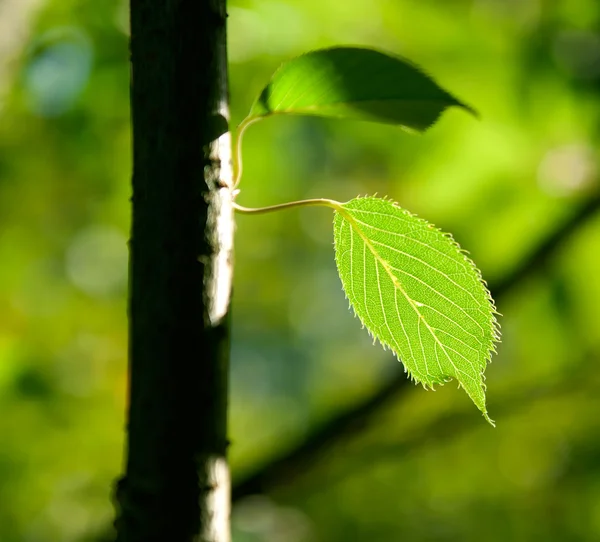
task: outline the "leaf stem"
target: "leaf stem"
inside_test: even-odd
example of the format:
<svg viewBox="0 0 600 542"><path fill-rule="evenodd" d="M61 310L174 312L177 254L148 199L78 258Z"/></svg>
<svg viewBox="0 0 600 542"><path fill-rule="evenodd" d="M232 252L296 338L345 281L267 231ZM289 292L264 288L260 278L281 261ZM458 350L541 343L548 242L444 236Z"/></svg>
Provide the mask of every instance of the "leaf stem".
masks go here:
<svg viewBox="0 0 600 542"><path fill-rule="evenodd" d="M337 201L324 198L318 198L314 199L310 199L288 202L265 207L255 208L246 208L234 202L233 207L235 211L244 214L262 214L296 207L315 206L324 206L332 208L335 210L340 210L342 204Z"/></svg>
<svg viewBox="0 0 600 542"><path fill-rule="evenodd" d="M252 124L260 120L263 117L246 117L238 126L234 139L233 156L233 168L234 176L233 189L235 190L240 183L243 169L242 156L242 140L245 130Z"/></svg>

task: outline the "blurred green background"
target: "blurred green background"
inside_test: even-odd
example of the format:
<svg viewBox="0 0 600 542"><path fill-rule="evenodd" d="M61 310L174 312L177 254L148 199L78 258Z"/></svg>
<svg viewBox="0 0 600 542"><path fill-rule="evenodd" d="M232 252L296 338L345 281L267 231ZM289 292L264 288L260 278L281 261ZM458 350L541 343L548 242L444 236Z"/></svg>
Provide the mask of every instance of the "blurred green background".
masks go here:
<svg viewBox="0 0 600 542"><path fill-rule="evenodd" d="M111 486L122 467L126 381L126 295L131 155L129 118L128 7L123 0L0 0L0 530L0 542L70 542L100 539L112 520ZM232 0L229 4L230 77L233 125L241 120L269 76L282 60L310 49L338 44L362 44L398 53L423 66L440 84L481 111L481 121L451 109L429 133L416 137L389 126L299 118L270 119L251 128L245 139L241 205L258 206L311 197L328 197L343 201L360 194L383 194L456 236L493 286L520 266L544 239L585 205L598 200L600 120L600 4L595 0L288 0ZM498 301L504 340L487 372L489 411L498 428L492 430L462 390L451 384L432 392L406 385L364 422L338 440L334 435L306 460L265 485L265 493L236 500L233 517L234 542L596 541L600 539L600 219L591 212L538 267L512 283ZM318 426L375 393L401 370L398 362L372 342L348 308L334 266L330 210L303 209L256 217L238 216L231 381L231 463L237 481L310 435Z"/></svg>

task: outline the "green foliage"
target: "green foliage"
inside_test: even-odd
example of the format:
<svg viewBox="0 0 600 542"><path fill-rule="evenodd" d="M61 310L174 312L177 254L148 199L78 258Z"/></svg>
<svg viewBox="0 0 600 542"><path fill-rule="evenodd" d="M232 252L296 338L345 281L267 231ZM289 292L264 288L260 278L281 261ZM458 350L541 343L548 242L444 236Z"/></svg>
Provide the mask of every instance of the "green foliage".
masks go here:
<svg viewBox="0 0 600 542"><path fill-rule="evenodd" d="M455 377L489 422L493 423L486 414L483 372L493 350L497 333L493 303L476 267L464 254L452 238L388 200L368 197L354 199L340 206L335 212L334 231L337 268L347 296L358 317L373 336L397 355L412 378L429 388Z"/></svg>
<svg viewBox="0 0 600 542"><path fill-rule="evenodd" d="M456 378L488 421L494 425L486 410L483 374L498 336L494 304L474 263L468 259L451 237L385 199L369 197L354 199L346 204L324 199L293 202L253 211L264 212L302 205L327 205L335 210L334 232L338 272L351 305L370 334L397 355L412 378L430 388ZM272 114L300 114L375 121L423 130L430 126L449 105L457 105L473 111L437 85L419 69L406 61L374 50L352 47L337 47L304 54L283 64L256 100L249 115L240 125L237 145L246 127L257 120ZM241 169L238 146L237 186ZM239 211L254 212L238 205Z"/></svg>
<svg viewBox="0 0 600 542"><path fill-rule="evenodd" d="M459 106L473 112L471 108L441 88L418 68L406 60L374 50L354 47L336 47L307 53L286 62L279 68L253 105L249 115L249 119L276 114L313 115L326 117L365 120L393 124L420 131L424 130L434 123L442 112L449 106Z"/></svg>
<svg viewBox="0 0 600 542"><path fill-rule="evenodd" d="M2 105L0 112L0 375L0 541L80 542L112 522L111 488L122 462L127 366L125 303L126 261L117 266L111 254L125 254L129 227L131 163L127 2L116 0L85 5L76 0L1 2L4 27L23 42L0 50ZM341 43L364 43L410 56L461 98L472 99L485 120L476 123L451 108L435 127L420 138L373 123L282 116L260 125L244 141L244 179L239 202L258 204L326 195L346 202L358 194L387 194L412 212L453 233L481 269L492 291L528 258L529 253L597 190L600 140L599 74L584 62L592 60L600 10L597 0L542 2L440 2L356 0L351 3L308 0L273 2L230 0L228 21L232 119L242 119L277 64L306 51ZM599 541L600 488L600 377L600 280L600 220L593 219L571 236L525 281L496 299L506 337L487 372L489 414L500 424L492 432L454 384L426 394L415 386L404 387L337 446L327 445L255 498L234 506L235 541L335 542L385 540L468 542ZM316 427L368 397L402 370L389 353L375 347L348 312L331 253L330 213L304 209L249 219L238 216L232 342L231 457L234 480L292 448ZM87 35L94 52L88 81L69 110L54 118L40 115L28 72L36 65L36 45L49 33L67 29ZM69 82L72 66L57 58L47 73L49 100L57 77ZM21 26L24 11L35 4L44 10ZM109 247L94 241L102 231ZM113 247L115 230L122 240Z"/></svg>

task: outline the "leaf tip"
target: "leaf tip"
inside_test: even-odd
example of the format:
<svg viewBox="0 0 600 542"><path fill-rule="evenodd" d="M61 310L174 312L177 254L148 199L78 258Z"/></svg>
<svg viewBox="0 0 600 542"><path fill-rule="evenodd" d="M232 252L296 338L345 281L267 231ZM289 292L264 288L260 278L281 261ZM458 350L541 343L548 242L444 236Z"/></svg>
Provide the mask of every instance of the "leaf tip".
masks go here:
<svg viewBox="0 0 600 542"><path fill-rule="evenodd" d="M482 411L482 412L485 419L493 428L496 428L496 424L495 421L490 418L487 412L487 410Z"/></svg>
<svg viewBox="0 0 600 542"><path fill-rule="evenodd" d="M481 120L481 116L479 112L476 109L469 105L464 102L461 102L457 100L456 106L461 108L474 117L478 120Z"/></svg>

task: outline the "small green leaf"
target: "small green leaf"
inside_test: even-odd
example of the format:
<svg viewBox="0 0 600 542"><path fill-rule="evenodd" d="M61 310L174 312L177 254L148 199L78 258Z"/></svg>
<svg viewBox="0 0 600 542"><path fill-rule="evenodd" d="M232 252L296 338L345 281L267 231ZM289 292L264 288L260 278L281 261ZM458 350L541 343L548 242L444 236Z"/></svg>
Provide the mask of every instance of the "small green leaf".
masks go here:
<svg viewBox="0 0 600 542"><path fill-rule="evenodd" d="M372 336L397 355L412 378L426 387L456 379L490 423L485 404L484 371L499 338L499 331L494 304L477 268L451 237L390 201L373 197L354 199L337 207L335 212L334 229L336 262L344 290L356 314Z"/></svg>
<svg viewBox="0 0 600 542"><path fill-rule="evenodd" d="M353 47L336 47L311 52L287 61L277 70L252 107L248 119L258 118L274 114L313 115L334 118L366 120L399 125L422 132L433 124L448 106L460 106L473 113L472 109L438 86L432 79L411 63L401 58L373 50Z"/></svg>

